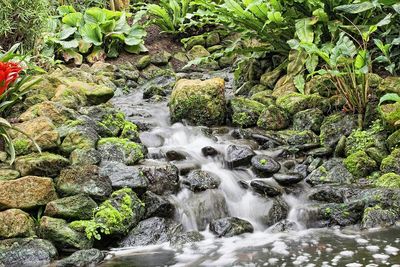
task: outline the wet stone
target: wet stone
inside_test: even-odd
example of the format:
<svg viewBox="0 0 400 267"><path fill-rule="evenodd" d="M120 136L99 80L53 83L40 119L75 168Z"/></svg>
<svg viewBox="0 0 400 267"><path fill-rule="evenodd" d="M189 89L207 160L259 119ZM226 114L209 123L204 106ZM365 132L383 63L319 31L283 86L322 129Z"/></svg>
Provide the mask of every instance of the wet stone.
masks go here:
<svg viewBox="0 0 400 267"><path fill-rule="evenodd" d="M170 242L173 247L178 248L182 247L185 244L198 242L203 240L204 238L202 234L197 231L192 231L182 234L173 236Z"/></svg>
<svg viewBox="0 0 400 267"><path fill-rule="evenodd" d="M183 179L182 184L187 186L190 190L194 192L203 191L209 189L213 189L218 188L221 182L219 177L218 177L214 174L206 171L200 170L195 170L191 172L190 172L187 178Z"/></svg>
<svg viewBox="0 0 400 267"><path fill-rule="evenodd" d="M224 218L216 220L213 220L210 224L210 230L219 237L230 237L238 235L245 233L251 233L255 230L254 229L251 223L245 220L235 217L227 217L229 218Z"/></svg>
<svg viewBox="0 0 400 267"><path fill-rule="evenodd" d="M164 143L164 138L156 134L151 133L147 132L142 132L140 135L140 140L143 145L147 147L161 147Z"/></svg>
<svg viewBox="0 0 400 267"><path fill-rule="evenodd" d="M250 164L252 158L255 154L251 148L244 146L229 145L227 149L227 163L230 168L233 168L241 166L245 166Z"/></svg>
<svg viewBox="0 0 400 267"><path fill-rule="evenodd" d="M143 199L144 204L145 202L145 218L155 217L172 218L174 217L175 209L175 207L166 197L160 196L149 191L144 194Z"/></svg>
<svg viewBox="0 0 400 267"><path fill-rule="evenodd" d="M186 160L189 155L187 153L180 151L172 150L170 150L165 153L167 154L165 154L168 161L179 161Z"/></svg>
<svg viewBox="0 0 400 267"><path fill-rule="evenodd" d="M149 182L148 190L156 194L161 195L166 195L176 193L179 189L179 183L178 169L175 165L169 164L159 164L161 165L149 166L143 165L139 166L139 170L143 172L144 176L146 177Z"/></svg>
<svg viewBox="0 0 400 267"><path fill-rule="evenodd" d="M268 226L270 226L275 224L282 220L286 219L289 213L289 207L287 203L285 202L283 198L279 197L278 197L273 200L272 206L268 211L266 215L262 218L264 224Z"/></svg>
<svg viewBox="0 0 400 267"><path fill-rule="evenodd" d="M103 261L106 255L102 251L92 248L94 249L83 250L77 251L72 254L66 258L60 260L55 263L55 267L70 267L72 266L77 267L94 266L98 264L102 261Z"/></svg>
<svg viewBox="0 0 400 267"><path fill-rule="evenodd" d="M208 147L203 147L201 150L203 155L206 157L211 156L209 157L213 157L219 154L219 152L214 148L210 146L206 146Z"/></svg>
<svg viewBox="0 0 400 267"><path fill-rule="evenodd" d="M275 173L279 171L281 167L279 163L272 158L267 156L261 155L257 155L253 157L252 156L251 162L253 171L260 177L269 177L270 175Z"/></svg>
<svg viewBox="0 0 400 267"><path fill-rule="evenodd" d="M273 175L274 180L283 186L288 186L296 184L300 182L304 179L304 176L298 173L289 173L287 174L277 173Z"/></svg>
<svg viewBox="0 0 400 267"><path fill-rule="evenodd" d="M282 220L269 228L269 231L272 233L276 233L289 232L298 230L298 227L296 223L292 221L286 220Z"/></svg>
<svg viewBox="0 0 400 267"><path fill-rule="evenodd" d="M277 185L272 179L258 179L250 181L250 185L254 191L262 195L264 195L268 197L275 197L281 195L283 192L282 188Z"/></svg>

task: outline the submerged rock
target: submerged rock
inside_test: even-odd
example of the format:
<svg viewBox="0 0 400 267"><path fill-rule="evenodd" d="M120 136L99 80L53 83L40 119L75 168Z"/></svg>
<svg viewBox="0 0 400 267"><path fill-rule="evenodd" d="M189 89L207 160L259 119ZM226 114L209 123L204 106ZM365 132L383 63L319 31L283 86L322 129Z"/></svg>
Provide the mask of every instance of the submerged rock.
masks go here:
<svg viewBox="0 0 400 267"><path fill-rule="evenodd" d="M280 197L277 197L273 199L272 206L268 211L266 215L264 216L263 216L262 220L265 225L269 226L273 225L282 220L286 219L289 213L289 208L288 204L284 201L284 199Z"/></svg>
<svg viewBox="0 0 400 267"><path fill-rule="evenodd" d="M51 201L57 199L57 196L52 179L48 178L32 176L27 176L15 180L7 181L0 181L0 210L10 208L25 209L29 209L44 205Z"/></svg>
<svg viewBox="0 0 400 267"><path fill-rule="evenodd" d="M41 239L23 238L16 238L12 239L0 240L0 265L5 266L15 267L24 266L41 266L45 265L49 263L56 258L58 254L57 250L54 246L50 241Z"/></svg>
<svg viewBox="0 0 400 267"><path fill-rule="evenodd" d="M202 154L206 157L210 156L213 157L219 154L219 152L214 148L210 146L206 146L208 147L203 147L201 151L202 151Z"/></svg>
<svg viewBox="0 0 400 267"><path fill-rule="evenodd" d="M66 219L66 220L77 219L86 220L84 219L89 219L93 216L93 212L97 207L96 202L92 200L89 196L83 195L75 195L77 196L72 196L55 200L48 203L45 208L44 215L47 216Z"/></svg>
<svg viewBox="0 0 400 267"><path fill-rule="evenodd" d="M150 245L154 245L164 243L170 241L174 236L183 234L183 226L180 224L170 219L155 217L153 217L146 220L142 221L124 238L118 242L117 246L120 247L143 246Z"/></svg>
<svg viewBox="0 0 400 267"><path fill-rule="evenodd" d="M230 168L233 168L241 166L245 166L250 164L252 158L255 154L252 149L246 146L243 146L229 145L226 152L227 156L227 163Z"/></svg>
<svg viewBox="0 0 400 267"><path fill-rule="evenodd" d="M218 177L214 174L206 171L200 170L194 170L189 173L189 174L187 178L183 179L182 184L188 186L191 191L196 192L200 191L204 191L208 189L213 189L218 188L221 182L219 177Z"/></svg>
<svg viewBox="0 0 400 267"><path fill-rule="evenodd" d="M169 104L171 117L171 122L178 122L184 120L188 121L190 124L211 126L214 125L220 125L224 123L226 110L225 109L225 96L224 91L225 83L223 79L219 78L216 78L205 81L197 80L190 80L182 79L177 82L171 96Z"/></svg>
<svg viewBox="0 0 400 267"><path fill-rule="evenodd" d="M171 240L170 241L171 245L176 248L180 248L184 245L188 243L193 243L201 241L204 239L204 236L200 233L196 231L191 231L181 234L172 236Z"/></svg>
<svg viewBox="0 0 400 267"><path fill-rule="evenodd" d="M70 266L79 267L94 266L98 264L103 261L106 255L102 251L92 248L94 249L83 250L77 251L65 258L56 262L54 267L72 267Z"/></svg>
<svg viewBox="0 0 400 267"><path fill-rule="evenodd" d="M245 233L251 233L255 230L254 229L251 223L245 220L234 217L226 217L228 218L217 219L219 220L214 220L210 222L210 230L219 237L231 237L237 235L239 235Z"/></svg>
<svg viewBox="0 0 400 267"><path fill-rule="evenodd" d="M269 231L272 233L279 233L286 232L290 232L298 230L298 227L296 223L292 221L287 220L283 220L279 222L270 227Z"/></svg>
<svg viewBox="0 0 400 267"><path fill-rule="evenodd" d="M35 225L33 220L28 213L23 212L22 210L14 209L10 209L0 213L0 238L28 237L35 235ZM1 248L0 253L1 255Z"/></svg>

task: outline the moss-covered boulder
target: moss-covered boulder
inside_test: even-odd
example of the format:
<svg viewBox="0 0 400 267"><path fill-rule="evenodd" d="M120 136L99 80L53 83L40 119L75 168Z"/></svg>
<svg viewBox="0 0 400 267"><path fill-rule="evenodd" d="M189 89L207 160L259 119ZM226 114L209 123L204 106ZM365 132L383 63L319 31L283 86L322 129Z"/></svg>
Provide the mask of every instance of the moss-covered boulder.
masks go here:
<svg viewBox="0 0 400 267"><path fill-rule="evenodd" d="M307 109L318 108L324 112L327 108L327 104L326 99L317 94L305 95L298 93L291 93L277 98L276 103L277 105L293 115L299 112Z"/></svg>
<svg viewBox="0 0 400 267"><path fill-rule="evenodd" d="M344 161L344 163L346 167L349 171L351 173L356 177L360 178L368 176L369 174L375 170L376 170L377 166L376 162L370 158L366 152L362 151L359 151L354 153L347 157Z"/></svg>
<svg viewBox="0 0 400 267"><path fill-rule="evenodd" d="M316 133L320 133L320 128L324 119L324 116L322 111L318 109L306 109L308 110L301 111L297 113L293 116L293 128L296 130L311 130Z"/></svg>
<svg viewBox="0 0 400 267"><path fill-rule="evenodd" d="M270 130L280 130L284 129L288 127L290 122L287 113L282 109L274 105L270 105L264 109L257 122L257 126L263 129Z"/></svg>
<svg viewBox="0 0 400 267"><path fill-rule="evenodd" d="M343 163L343 160L338 158L332 158L317 168L308 175L305 181L313 186L325 184L336 184L334 185L348 184L352 183L354 179L353 175L349 172Z"/></svg>
<svg viewBox="0 0 400 267"><path fill-rule="evenodd" d="M217 32L213 32L209 33L206 37L206 45L207 47L211 47L219 44L221 40L220 37L219 33Z"/></svg>
<svg viewBox="0 0 400 267"><path fill-rule="evenodd" d="M380 169L383 173L388 173L392 172L400 174L400 149L394 149L390 155L383 159L381 164Z"/></svg>
<svg viewBox="0 0 400 267"><path fill-rule="evenodd" d="M386 141L387 134L383 131L383 127L378 124L374 124L370 129L362 130L359 129L353 130L346 140L345 149L346 155L354 153L358 151L363 150L367 151L369 148L376 147L376 149L380 150L380 153L387 154Z"/></svg>
<svg viewBox="0 0 400 267"><path fill-rule="evenodd" d="M385 122L392 126L394 126L398 127L400 124L400 102L396 102L398 103L389 104L385 104L381 105L378 109L381 117Z"/></svg>
<svg viewBox="0 0 400 267"><path fill-rule="evenodd" d="M325 118L321 126L320 130L320 134L321 144L329 147L334 148L342 136L349 136L355 128L357 130L357 116L353 115L346 115L342 113L335 113Z"/></svg>
<svg viewBox="0 0 400 267"><path fill-rule="evenodd" d="M272 91L270 90L265 90L252 94L251 99L252 100L256 101L263 104L267 107L270 105L274 105L275 103L275 99L272 95Z"/></svg>
<svg viewBox="0 0 400 267"><path fill-rule="evenodd" d="M95 129L87 125L83 125L81 126L80 125L71 128L68 132L64 138L60 148L63 153L68 155L76 149L94 149L99 139L100 138Z"/></svg>
<svg viewBox="0 0 400 267"><path fill-rule="evenodd" d="M387 173L378 178L378 179L375 183L376 186L381 187L391 188L400 189L400 175L392 172L391 173Z"/></svg>
<svg viewBox="0 0 400 267"><path fill-rule="evenodd" d="M237 97L232 99L230 103L232 112L232 124L242 127L248 127L255 126L259 117L263 111L265 107L264 105L256 101L252 100L242 97Z"/></svg>
<svg viewBox="0 0 400 267"><path fill-rule="evenodd" d="M92 248L93 241L88 239L85 234L75 230L71 228L65 220L45 216L41 218L39 228L39 233L41 237L51 241L57 248L61 250L74 249L79 250Z"/></svg>
<svg viewBox="0 0 400 267"><path fill-rule="evenodd" d="M87 103L87 99L84 92L85 88L90 86L86 83L82 82L73 82L68 86L63 84L58 86L57 89L55 96L51 99L52 101L61 103L62 104L66 107L68 108L75 109L75 110L82 106L85 106Z"/></svg>
<svg viewBox="0 0 400 267"><path fill-rule="evenodd" d="M265 72L262 76L261 75L260 82L261 84L266 86L271 89L273 89L279 78L281 74L281 69L278 69L277 67L277 69L270 71Z"/></svg>
<svg viewBox="0 0 400 267"><path fill-rule="evenodd" d="M286 75L282 77L276 82L272 95L275 97L282 97L289 94L293 93L298 92L298 91L294 83L292 78L290 78Z"/></svg>
<svg viewBox="0 0 400 267"><path fill-rule="evenodd" d="M220 125L224 124L226 111L225 104L225 83L223 79L219 78L212 79L203 81L199 80L192 80L182 79L177 82L171 96L169 104L171 117L171 122L178 122L185 120L194 125L208 125L206 126Z"/></svg>
<svg viewBox="0 0 400 267"><path fill-rule="evenodd" d="M75 221L70 224L71 227L79 231L85 232L88 238L92 238L101 239L101 234L120 236L127 233L131 228L137 225L144 215L145 209L144 204L131 189L125 188L112 193L111 198L102 203L96 211L92 219L84 221Z"/></svg>
<svg viewBox="0 0 400 267"><path fill-rule="evenodd" d="M280 140L284 140L285 143L289 145L297 145L301 148L301 145L315 145L319 144L319 137L313 132L309 130L300 131L292 130L282 130L277 133L278 137L279 136Z"/></svg>
<svg viewBox="0 0 400 267"><path fill-rule="evenodd" d="M20 177L20 172L13 169L5 168L1 168L0 171L0 181L14 180Z"/></svg>
<svg viewBox="0 0 400 267"><path fill-rule="evenodd" d="M26 111L20 115L19 119L24 122L28 121L41 116L51 119L53 123L57 126L61 125L68 121L68 120L72 120L76 118L76 113L74 110L67 108L61 103L49 101L46 101L35 105L31 107Z"/></svg>
<svg viewBox="0 0 400 267"><path fill-rule="evenodd" d="M48 150L56 148L60 143L60 137L57 131L55 126L49 118L43 117L38 117L28 121L14 125L17 128L26 134L30 137L35 141L42 151ZM14 138L13 141L16 152L18 155L31 153L37 151L36 147L30 139L25 135L19 132L15 132L13 135Z"/></svg>
<svg viewBox="0 0 400 267"><path fill-rule="evenodd" d="M18 209L10 209L0 213L0 238L28 237L35 235L35 225L33 220L28 213L22 211Z"/></svg>
<svg viewBox="0 0 400 267"><path fill-rule="evenodd" d="M387 146L388 144L389 149L394 149L400 146L400 130L397 130L388 137L386 141L387 141Z"/></svg>
<svg viewBox="0 0 400 267"><path fill-rule="evenodd" d="M363 217L361 223L361 228L365 229L369 229L379 227L387 227L391 226L395 224L398 217L398 215L395 211L388 209L384 209L378 205L377 205L373 207L369 207L364 210Z"/></svg>
<svg viewBox="0 0 400 267"><path fill-rule="evenodd" d="M103 138L99 140L97 146L98 150L103 161L112 161L121 162L127 165L132 165L144 158L144 149L140 144L133 142L128 139L118 138Z"/></svg>
<svg viewBox="0 0 400 267"><path fill-rule="evenodd" d="M167 65L172 56L170 53L164 50L161 50L151 55L151 63L157 66L162 66Z"/></svg>
<svg viewBox="0 0 400 267"><path fill-rule="evenodd" d="M62 169L69 165L69 160L59 155L46 152L42 153L34 153L24 156L18 157L15 162L15 168L19 171L22 176L31 175L51 177L56 177Z"/></svg>
<svg viewBox="0 0 400 267"><path fill-rule="evenodd" d="M44 205L51 201L57 199L57 196L52 179L48 178L32 176L27 176L15 180L7 181L0 181L0 210L9 208L24 209L29 209Z"/></svg>
<svg viewBox="0 0 400 267"><path fill-rule="evenodd" d="M86 195L80 194L81 195L72 196L58 199L47 203L44 213L45 216L61 218L68 220L76 220L81 219L79 220L91 219L93 214L93 210L97 208L96 202Z"/></svg>
<svg viewBox="0 0 400 267"><path fill-rule="evenodd" d="M332 77L329 75L317 75L313 77L305 84L305 92L308 94L318 93L320 95L324 97L329 97L336 93L336 88L335 84L332 80Z"/></svg>
<svg viewBox="0 0 400 267"><path fill-rule="evenodd" d="M203 35L196 35L198 36L193 36L186 38L185 38L180 41L184 44L184 48L187 50L189 50L191 49L195 46L197 45L204 46L206 45L206 41Z"/></svg>
<svg viewBox="0 0 400 267"><path fill-rule="evenodd" d="M71 166L72 165L96 165L100 163L101 159L100 153L98 150L94 149L75 149L70 155Z"/></svg>
<svg viewBox="0 0 400 267"><path fill-rule="evenodd" d="M190 49L187 53L187 57L191 60L196 60L194 59L210 56L210 54L207 50L207 49L200 45L196 45Z"/></svg>
<svg viewBox="0 0 400 267"><path fill-rule="evenodd" d="M383 79L379 85L378 90L383 93L395 93L400 94L400 77L393 77L391 76L384 79Z"/></svg>
<svg viewBox="0 0 400 267"><path fill-rule="evenodd" d="M84 165L82 166L75 166L62 170L56 182L56 186L59 193L65 196L68 196L80 194L85 194L90 196L96 199L100 199L102 200L108 197L112 192L112 186L109 177L101 175L98 166L92 165Z"/></svg>

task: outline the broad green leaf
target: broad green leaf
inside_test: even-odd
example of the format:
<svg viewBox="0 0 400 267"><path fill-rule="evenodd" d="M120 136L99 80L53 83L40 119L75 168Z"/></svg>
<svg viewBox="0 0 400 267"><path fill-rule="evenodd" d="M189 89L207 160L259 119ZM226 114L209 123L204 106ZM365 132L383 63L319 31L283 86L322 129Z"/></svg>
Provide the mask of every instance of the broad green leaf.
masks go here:
<svg viewBox="0 0 400 267"><path fill-rule="evenodd" d="M400 102L400 96L398 94L394 93L390 93L386 94L380 98L380 100L379 105L380 105L385 102L388 101Z"/></svg>
<svg viewBox="0 0 400 267"><path fill-rule="evenodd" d="M74 64L77 65L81 65L83 61L83 56L76 51L71 49L68 49L63 51L62 55L65 61L68 62L71 60L73 60Z"/></svg>
<svg viewBox="0 0 400 267"><path fill-rule="evenodd" d="M323 8L320 8L313 11L313 16L318 17L318 21L323 22L328 22L329 20L328 14L325 12Z"/></svg>
<svg viewBox="0 0 400 267"><path fill-rule="evenodd" d="M360 69L359 70L365 67L367 63L367 51L365 50L360 50L357 55L355 61L354 65L356 69Z"/></svg>
<svg viewBox="0 0 400 267"><path fill-rule="evenodd" d="M293 81L294 81L295 86L301 94L304 94L305 92L305 80L303 75L301 74L295 76Z"/></svg>
<svg viewBox="0 0 400 267"><path fill-rule="evenodd" d="M364 12L372 9L376 7L375 6L372 2L366 1L364 2L359 3L344 5L338 6L333 9L336 11L343 12L345 13L356 14Z"/></svg>
<svg viewBox="0 0 400 267"><path fill-rule="evenodd" d="M312 26L312 24L313 26L316 22L315 18L314 20L308 18L304 18L296 22L295 26L296 30L296 34L302 43L303 42L308 43L312 43L314 40L314 34Z"/></svg>
<svg viewBox="0 0 400 267"><path fill-rule="evenodd" d="M95 24L91 24L87 23L80 29L80 33L84 41L90 43L94 44L96 46L100 46L103 42L103 36L101 32L101 30L99 26Z"/></svg>
<svg viewBox="0 0 400 267"><path fill-rule="evenodd" d="M273 22L278 24L283 22L284 21L284 17L283 19L281 12L276 12L276 11L274 12L268 12L268 16L267 14L269 20Z"/></svg>
<svg viewBox="0 0 400 267"><path fill-rule="evenodd" d="M113 40L107 47L107 57L110 58L115 58L119 56L119 45L117 41L115 40Z"/></svg>
<svg viewBox="0 0 400 267"><path fill-rule="evenodd" d="M299 49L301 50L291 50L289 54L289 62L287 68L287 74L292 77L298 74L303 70L304 64L306 60L307 54L303 49Z"/></svg>
<svg viewBox="0 0 400 267"><path fill-rule="evenodd" d="M84 19L86 23L95 23L93 24L101 23L107 20L107 16L104 10L105 9L97 8L99 7L94 7L92 8L87 9L84 15Z"/></svg>
<svg viewBox="0 0 400 267"><path fill-rule="evenodd" d="M106 34L114 31L116 26L116 21L114 20L109 20L99 24L100 27L103 33Z"/></svg>
<svg viewBox="0 0 400 267"><path fill-rule="evenodd" d="M70 13L66 15L62 18L62 22L65 24L66 24L71 27L76 27L81 25L83 18L83 14L79 12L73 12L75 13Z"/></svg>
<svg viewBox="0 0 400 267"><path fill-rule="evenodd" d="M74 6L62 5L64 6L59 6L57 9L58 12L60 16L64 16L70 13L74 13L77 11L72 7Z"/></svg>
<svg viewBox="0 0 400 267"><path fill-rule="evenodd" d="M117 32L128 33L129 29L130 31L130 26L128 24L126 20L126 14L127 13L123 12L117 22L116 21L115 30Z"/></svg>
<svg viewBox="0 0 400 267"><path fill-rule="evenodd" d="M71 27L67 25L63 25L62 27L62 31L60 33L59 38L60 40L64 40L67 39L73 35L74 35L77 30L77 28L75 27Z"/></svg>
<svg viewBox="0 0 400 267"><path fill-rule="evenodd" d="M85 54L87 53L92 46L92 44L84 41L85 40L80 39L82 40L79 40L79 52Z"/></svg>
<svg viewBox="0 0 400 267"><path fill-rule="evenodd" d="M79 46L79 42L78 41L74 39L75 40L65 41L58 41L57 43L61 45L63 48L64 49L68 49L77 48Z"/></svg>
<svg viewBox="0 0 400 267"><path fill-rule="evenodd" d="M318 65L319 59L317 54L313 54L309 56L308 57L305 64L307 70L309 74L313 73Z"/></svg>

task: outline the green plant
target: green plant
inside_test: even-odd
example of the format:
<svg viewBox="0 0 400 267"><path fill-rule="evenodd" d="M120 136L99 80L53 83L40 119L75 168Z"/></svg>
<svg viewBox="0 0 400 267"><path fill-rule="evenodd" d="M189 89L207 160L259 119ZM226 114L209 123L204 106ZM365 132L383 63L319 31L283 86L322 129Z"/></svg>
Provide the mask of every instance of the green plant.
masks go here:
<svg viewBox="0 0 400 267"><path fill-rule="evenodd" d="M380 100L379 105L380 105L385 102L390 101L396 102L400 103L400 96L398 94L394 93L388 93L386 94L380 98Z"/></svg>
<svg viewBox="0 0 400 267"><path fill-rule="evenodd" d="M42 51L43 54L50 57L56 55L61 56L66 62L73 60L76 65L82 64L84 54L89 63L103 60L107 57L113 58L117 57L122 49L130 53L138 53L146 51L143 38L146 36L145 30L137 23L141 16L134 17L132 26L127 23L127 17L132 15L124 12L112 11L95 7L87 9L84 13L78 12L71 6L62 6L58 8L59 13L59 17L52 19L49 24L49 31L46 36L45 41L45 45Z"/></svg>
<svg viewBox="0 0 400 267"><path fill-rule="evenodd" d="M48 17L49 5L47 0L2 0L0 6L0 48L9 49L14 43L19 42L23 43L24 48L29 49L33 47L36 39L40 35Z"/></svg>

